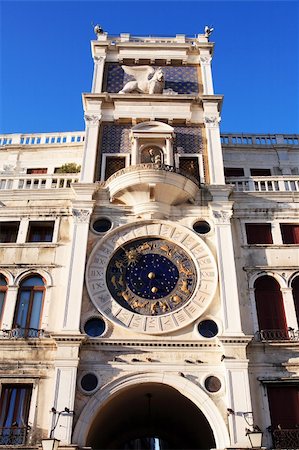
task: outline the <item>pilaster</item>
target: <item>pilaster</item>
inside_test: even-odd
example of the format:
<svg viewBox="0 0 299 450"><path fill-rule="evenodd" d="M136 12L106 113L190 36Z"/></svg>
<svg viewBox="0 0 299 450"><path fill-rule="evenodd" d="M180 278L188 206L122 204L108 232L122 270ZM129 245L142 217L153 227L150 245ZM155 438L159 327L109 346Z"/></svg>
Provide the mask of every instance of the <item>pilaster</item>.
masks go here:
<svg viewBox="0 0 299 450"><path fill-rule="evenodd" d="M213 95L214 93L212 77L211 64L212 58L210 54L209 50L201 50L200 53L200 62L201 72L203 84L203 94L206 95Z"/></svg>
<svg viewBox="0 0 299 450"><path fill-rule="evenodd" d="M95 170L97 158L98 142L98 138L101 119L101 113L88 113L84 115L86 126L86 131L84 151L80 182L93 183L95 175Z"/></svg>
<svg viewBox="0 0 299 450"><path fill-rule="evenodd" d="M3 310L2 323L2 325L1 325L3 329L12 329L14 315L17 297L18 286L9 286L7 291L6 294L5 302Z"/></svg>
<svg viewBox="0 0 299 450"><path fill-rule="evenodd" d="M210 178L209 183L213 185L214 184L225 184L223 162L220 134L219 123L221 119L218 110L218 102L213 100L207 101L203 100L204 116L204 121L206 130L207 148L208 159L209 177Z"/></svg>
<svg viewBox="0 0 299 450"><path fill-rule="evenodd" d="M92 86L92 93L101 93L103 90L103 81L104 69L106 58L106 56L94 56L94 70Z"/></svg>
<svg viewBox="0 0 299 450"><path fill-rule="evenodd" d="M220 294L225 335L242 335L239 301L233 245L232 233L230 219L232 215L232 202L227 200L230 190L227 188L218 188L212 189L210 186L210 190L213 195L213 201L210 205L211 214L213 218L215 226L216 244L219 272L219 278Z"/></svg>

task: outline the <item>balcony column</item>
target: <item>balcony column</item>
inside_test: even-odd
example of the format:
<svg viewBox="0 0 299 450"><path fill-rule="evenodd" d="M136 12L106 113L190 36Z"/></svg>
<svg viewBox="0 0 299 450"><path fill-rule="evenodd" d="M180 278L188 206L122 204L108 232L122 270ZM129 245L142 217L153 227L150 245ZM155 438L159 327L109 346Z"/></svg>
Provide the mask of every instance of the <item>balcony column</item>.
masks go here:
<svg viewBox="0 0 299 450"><path fill-rule="evenodd" d="M138 155L138 146L139 148L138 138L133 136L131 136L132 147L131 154L131 165L133 166L138 164L141 162L140 159L140 155Z"/></svg>
<svg viewBox="0 0 299 450"><path fill-rule="evenodd" d="M203 94L206 95L214 95L212 76L211 66L211 62L212 58L208 50L201 50L200 53L200 63L203 86Z"/></svg>
<svg viewBox="0 0 299 450"><path fill-rule="evenodd" d="M233 336L238 335L243 335L241 326L239 300L236 273L236 269L234 255L232 234L230 220L232 213L232 202L226 202L226 205L222 204L220 210L220 202L216 204L214 202L210 204L211 212L215 225L216 243L220 288L220 294L222 309L222 314L224 329L224 334Z"/></svg>
<svg viewBox="0 0 299 450"><path fill-rule="evenodd" d="M8 330L12 329L13 325L13 321L16 303L17 298L18 286L8 286L8 289L6 293L6 297L5 300L1 327Z"/></svg>
<svg viewBox="0 0 299 450"><path fill-rule="evenodd" d="M93 183L95 174L96 163L98 151L98 138L101 119L101 114L90 113L84 115L86 126L86 134L84 148L84 153L82 165L80 181L88 183Z"/></svg>
<svg viewBox="0 0 299 450"><path fill-rule="evenodd" d="M62 332L69 331L78 333L79 331L82 297L84 276L86 252L90 216L92 211L92 207L87 208L73 208L73 239L71 253L70 266L68 279L63 321L63 325Z"/></svg>
<svg viewBox="0 0 299 450"><path fill-rule="evenodd" d="M297 319L293 296L292 291L292 289L288 288L281 288L285 312L286 322L287 322L287 326L295 330L299 330L299 324Z"/></svg>
<svg viewBox="0 0 299 450"><path fill-rule="evenodd" d="M218 111L218 102L207 102L203 100L204 114L204 119L206 131L207 146L207 150L208 158L207 158L209 181L210 184L225 184L223 161L219 127L220 117Z"/></svg>
<svg viewBox="0 0 299 450"><path fill-rule="evenodd" d="M172 166L174 166L173 148L172 139L171 137L167 137L166 140L166 159L165 164Z"/></svg>

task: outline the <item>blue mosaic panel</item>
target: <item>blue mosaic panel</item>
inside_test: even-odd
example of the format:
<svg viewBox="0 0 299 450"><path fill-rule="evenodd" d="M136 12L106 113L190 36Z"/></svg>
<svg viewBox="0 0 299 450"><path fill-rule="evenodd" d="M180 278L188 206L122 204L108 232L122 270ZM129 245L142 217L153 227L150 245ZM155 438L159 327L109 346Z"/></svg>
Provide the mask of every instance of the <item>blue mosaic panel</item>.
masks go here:
<svg viewBox="0 0 299 450"><path fill-rule="evenodd" d="M171 89L180 94L193 94L195 95L199 93L199 87L197 73L197 67L193 66L162 66L165 80L165 89ZM127 75L119 64L115 63L106 63L107 73L107 78L106 87L104 90L110 93L118 93L123 87L125 83L134 79L131 75ZM154 66L152 67L156 68L159 66Z"/></svg>
<svg viewBox="0 0 299 450"><path fill-rule="evenodd" d="M130 143L129 134L131 127L130 125L122 125L108 124L104 124L102 128L102 138L101 147L102 153L127 153L131 151L131 147Z"/></svg>
<svg viewBox="0 0 299 450"><path fill-rule="evenodd" d="M178 126L173 128L176 136L174 143L174 152L180 154L198 154L202 153L203 148L202 135L202 131L200 127L196 126Z"/></svg>
<svg viewBox="0 0 299 450"><path fill-rule="evenodd" d="M129 133L132 127L131 125L104 124L102 128L102 138L101 147L102 153L131 153L131 147ZM197 126L175 126L174 131L176 136L174 142L174 152L181 154L197 154L202 153L203 144L202 141L202 130Z"/></svg>

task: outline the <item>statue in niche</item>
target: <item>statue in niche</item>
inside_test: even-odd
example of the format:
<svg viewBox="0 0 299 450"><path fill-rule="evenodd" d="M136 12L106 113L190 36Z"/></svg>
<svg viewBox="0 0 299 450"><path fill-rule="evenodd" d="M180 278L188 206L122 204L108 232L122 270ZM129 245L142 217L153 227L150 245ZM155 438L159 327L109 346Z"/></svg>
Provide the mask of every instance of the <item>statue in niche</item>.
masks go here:
<svg viewBox="0 0 299 450"><path fill-rule="evenodd" d="M134 77L134 80L127 82L124 86L119 92L121 94L131 93L133 92L149 94L162 94L164 87L164 74L162 68L160 67L156 69L150 66L137 66L139 67L125 66L123 65L122 67L125 73Z"/></svg>
<svg viewBox="0 0 299 450"><path fill-rule="evenodd" d="M141 162L144 163L151 163L160 164L162 163L161 152L160 148L154 147L148 147L142 151L141 158Z"/></svg>

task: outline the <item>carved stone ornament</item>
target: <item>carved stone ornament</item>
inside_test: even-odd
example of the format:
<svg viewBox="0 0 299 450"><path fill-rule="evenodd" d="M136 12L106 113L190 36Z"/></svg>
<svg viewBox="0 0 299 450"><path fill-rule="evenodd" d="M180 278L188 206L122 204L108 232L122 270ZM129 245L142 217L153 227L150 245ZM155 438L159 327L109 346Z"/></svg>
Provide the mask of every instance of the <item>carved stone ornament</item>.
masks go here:
<svg viewBox="0 0 299 450"><path fill-rule="evenodd" d="M230 224L230 219L232 215L232 211L214 210L212 212L215 223L220 224L226 224L226 225Z"/></svg>
<svg viewBox="0 0 299 450"><path fill-rule="evenodd" d="M105 58L102 56L96 56L95 55L94 60L97 64L100 64L104 62Z"/></svg>
<svg viewBox="0 0 299 450"><path fill-rule="evenodd" d="M204 65L210 65L212 58L209 56L202 56L201 55L200 60L203 66Z"/></svg>
<svg viewBox="0 0 299 450"><path fill-rule="evenodd" d="M134 77L134 80L127 82L124 86L119 92L119 94L125 94L134 92L138 93L153 94L162 94L164 87L164 75L163 71L160 67L156 69L150 66L136 66L138 67L124 66L123 64L122 68L126 74Z"/></svg>
<svg viewBox="0 0 299 450"><path fill-rule="evenodd" d="M74 219L76 223L87 223L89 222L90 214L91 214L90 210L80 209L73 209L72 212Z"/></svg>
<svg viewBox="0 0 299 450"><path fill-rule="evenodd" d="M84 115L84 118L87 126L97 126L99 123L101 117L96 115Z"/></svg>
<svg viewBox="0 0 299 450"><path fill-rule="evenodd" d="M218 127L218 125L221 120L222 119L218 116L214 115L209 115L211 116L205 116L204 119L206 125L210 128Z"/></svg>

